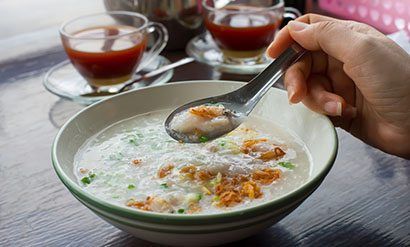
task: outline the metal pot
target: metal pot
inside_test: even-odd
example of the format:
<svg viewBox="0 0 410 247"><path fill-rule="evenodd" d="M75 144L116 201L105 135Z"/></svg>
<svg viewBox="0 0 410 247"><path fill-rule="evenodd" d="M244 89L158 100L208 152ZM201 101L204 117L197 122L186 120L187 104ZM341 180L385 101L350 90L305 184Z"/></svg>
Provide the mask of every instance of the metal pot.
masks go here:
<svg viewBox="0 0 410 247"><path fill-rule="evenodd" d="M201 12L201 0L104 0L104 3L107 10L121 10L138 12L148 17L151 21L163 23L169 31L169 40L165 50L184 50L186 44L190 39L204 30Z"/></svg>

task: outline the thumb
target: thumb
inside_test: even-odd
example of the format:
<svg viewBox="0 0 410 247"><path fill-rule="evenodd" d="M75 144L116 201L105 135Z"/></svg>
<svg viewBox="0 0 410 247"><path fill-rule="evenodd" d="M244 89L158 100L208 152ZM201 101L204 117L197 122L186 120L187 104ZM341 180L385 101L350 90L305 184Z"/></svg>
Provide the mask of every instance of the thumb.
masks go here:
<svg viewBox="0 0 410 247"><path fill-rule="evenodd" d="M329 55L344 63L348 62L350 58L358 54L359 43L362 38L361 34L353 30L344 23L343 22L333 21L325 21L309 24L303 22L295 21L290 21L287 25L291 38L307 50L316 51L322 50Z"/></svg>

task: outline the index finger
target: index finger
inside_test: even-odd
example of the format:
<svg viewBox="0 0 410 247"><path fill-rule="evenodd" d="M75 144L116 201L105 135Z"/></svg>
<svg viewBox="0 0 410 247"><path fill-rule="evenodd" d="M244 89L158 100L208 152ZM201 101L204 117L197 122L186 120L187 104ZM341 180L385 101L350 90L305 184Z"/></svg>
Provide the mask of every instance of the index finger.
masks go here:
<svg viewBox="0 0 410 247"><path fill-rule="evenodd" d="M269 46L267 49L266 54L270 57L275 58L279 56L293 41L293 40L289 33L287 26L285 26L278 32L273 41ZM309 24L324 21L340 21L338 20L330 17L314 14L306 14L296 19L296 21L307 23Z"/></svg>

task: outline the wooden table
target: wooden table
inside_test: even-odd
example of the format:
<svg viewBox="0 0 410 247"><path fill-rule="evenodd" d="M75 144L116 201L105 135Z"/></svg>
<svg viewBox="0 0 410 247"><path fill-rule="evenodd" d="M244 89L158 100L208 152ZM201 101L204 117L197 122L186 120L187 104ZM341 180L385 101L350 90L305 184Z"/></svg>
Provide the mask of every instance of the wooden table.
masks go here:
<svg viewBox="0 0 410 247"><path fill-rule="evenodd" d="M113 227L96 216L74 198L58 179L51 165L50 154L51 143L60 126L73 114L84 107L75 103L60 99L46 91L41 84L44 74L52 65L67 59L58 41L57 28L63 18L85 12L94 12L103 7L98 0L83 6L80 11L74 6L88 2L79 0L65 1L45 0L37 1L1 0L0 5L2 20L0 28L0 246L122 246L126 245L153 246L152 244L135 238ZM322 185L295 211L279 223L252 237L227 246L336 246L340 245L361 246L365 244L371 246L410 246L410 161L388 155L361 142L342 130L338 130L340 150L334 166ZM204 65L195 63L176 69L172 81L200 79L223 79L246 80L250 78L221 74ZM172 60L185 56L183 51L163 54ZM6 24L4 16L12 18Z"/></svg>

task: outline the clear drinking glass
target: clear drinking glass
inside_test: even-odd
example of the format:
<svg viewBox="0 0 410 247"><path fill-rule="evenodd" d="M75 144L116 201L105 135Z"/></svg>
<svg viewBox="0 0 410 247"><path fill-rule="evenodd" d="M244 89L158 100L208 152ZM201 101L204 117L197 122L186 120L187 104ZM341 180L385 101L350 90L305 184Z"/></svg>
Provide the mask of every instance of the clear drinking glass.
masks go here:
<svg viewBox="0 0 410 247"><path fill-rule="evenodd" d="M276 32L279 28L284 17L288 17L294 19L300 15L299 11L293 8L284 8L284 0L232 0L228 1L222 0L203 0L202 4L204 8L204 19L205 25L223 54L225 63L242 64L255 64L262 58L267 47L272 41Z"/></svg>
<svg viewBox="0 0 410 247"><path fill-rule="evenodd" d="M113 11L103 13L88 15L75 18L64 23L59 30L64 48L70 60L79 73L86 79L90 86L96 90L108 90L112 87L118 87L130 80L131 80L136 71L140 70L152 61L164 48L168 40L168 34L166 28L160 23L149 22L146 17L138 13L123 11ZM153 36L154 41L150 49L147 48L149 36Z"/></svg>

